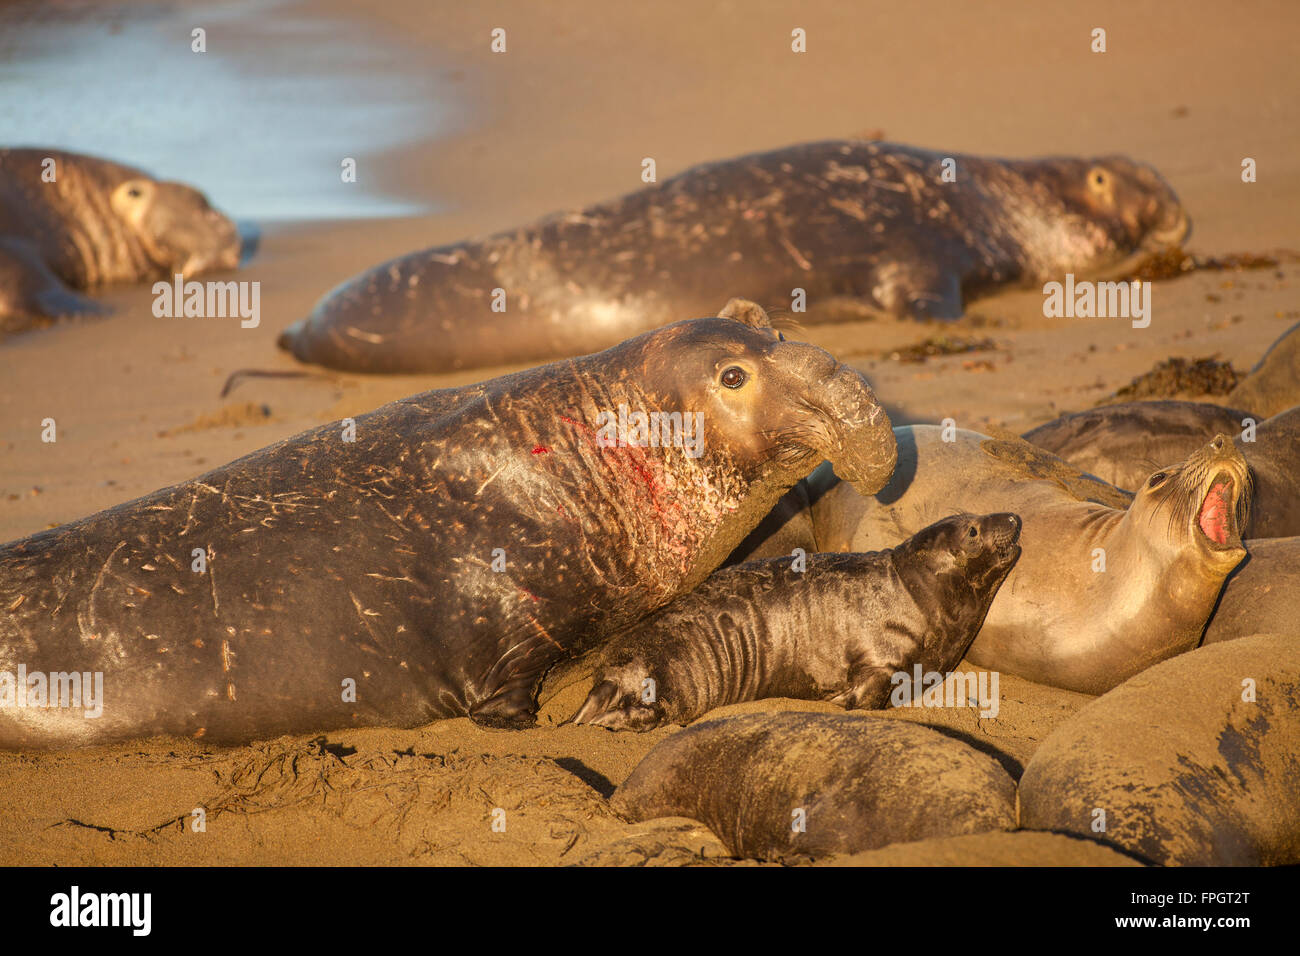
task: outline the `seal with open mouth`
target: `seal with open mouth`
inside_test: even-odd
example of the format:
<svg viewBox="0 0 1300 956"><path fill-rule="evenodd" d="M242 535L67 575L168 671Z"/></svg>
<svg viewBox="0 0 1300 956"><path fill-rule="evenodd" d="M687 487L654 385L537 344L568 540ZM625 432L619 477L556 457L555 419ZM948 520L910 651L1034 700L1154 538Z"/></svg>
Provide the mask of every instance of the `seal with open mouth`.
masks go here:
<svg viewBox="0 0 1300 956"><path fill-rule="evenodd" d="M412 726L440 717L467 716L491 726L526 726L534 720L536 684L551 665L574 652L589 649L702 582L794 482L824 455L873 490L887 480L895 451L887 417L864 378L815 346L785 341L755 304L733 299L718 318L683 321L603 352L468 386L419 394L356 418L354 430L324 425L169 489L0 548L0 672L103 673L105 700L96 720L62 707L0 708L0 746L66 745L164 733L228 740L373 724ZM604 417L623 407L696 419L691 443L602 433Z"/></svg>
<svg viewBox="0 0 1300 956"><path fill-rule="evenodd" d="M1208 404L1173 401L1154 401L1117 404L1066 415L1023 434L1025 439L1056 454L1077 467L1125 489L1136 489L1159 464L1182 460L1218 433L1236 435L1236 444L1250 468L1253 489L1248 523L1241 534L1243 538L1276 538L1300 535L1300 406L1261 421L1249 412ZM1247 422L1255 422L1252 435L1246 431Z"/></svg>
<svg viewBox="0 0 1300 956"><path fill-rule="evenodd" d="M1003 160L879 142L829 141L797 145L697 166L638 192L488 237L411 253L370 269L328 293L308 316L284 331L278 343L301 361L362 373L439 372L583 354L687 315L703 314L713 304L719 275L769 308L791 302L797 288L806 292L805 325L883 312L901 316L957 318L974 297L1072 275L1099 278L1125 274L1140 258L1180 242L1190 229L1188 216L1171 187L1153 168L1121 156Z"/></svg>
<svg viewBox="0 0 1300 956"><path fill-rule="evenodd" d="M829 700L850 709L885 707L897 673L911 674L914 665L945 675L960 661L983 621L996 592L1019 556L1019 518L1012 513L980 516L961 515L943 519L890 550L875 553L808 555L805 570L791 570L791 557L763 560L719 570L696 589L602 647L593 689L572 722L642 731L667 723L686 724L718 706L769 697Z"/></svg>
<svg viewBox="0 0 1300 956"><path fill-rule="evenodd" d="M95 157L41 148L0 149L0 334L19 331L67 315L105 313L106 308L74 292L109 283L196 275L206 271L237 268L242 244L235 223L210 206L203 194L183 183L158 181L138 169ZM52 168L53 182L42 178Z"/></svg>
<svg viewBox="0 0 1300 956"><path fill-rule="evenodd" d="M817 550L859 551L888 546L952 511L1012 510L1022 518L1021 556L998 593L967 656L975 664L1012 673L1037 682L1087 693L1101 693L1155 662L1196 647L1226 577L1246 557L1240 534L1248 512L1249 470L1229 437L1220 434L1181 463L1153 472L1133 497L1022 441L1005 441L958 429L947 442L940 427L920 425L895 429L900 458L892 480L875 495L863 495L838 482L831 467L822 465L809 479L813 536L804 546Z"/></svg>

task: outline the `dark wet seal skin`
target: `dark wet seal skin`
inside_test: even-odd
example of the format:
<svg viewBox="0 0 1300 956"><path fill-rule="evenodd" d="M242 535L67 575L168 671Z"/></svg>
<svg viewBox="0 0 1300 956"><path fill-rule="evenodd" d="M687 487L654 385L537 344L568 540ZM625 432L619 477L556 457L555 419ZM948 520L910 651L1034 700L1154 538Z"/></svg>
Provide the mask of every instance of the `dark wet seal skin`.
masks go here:
<svg viewBox="0 0 1300 956"><path fill-rule="evenodd" d="M665 723L687 724L718 706L770 697L833 701L849 709L885 707L892 688L891 678L920 664L925 672L948 673L961 659L978 630L997 591L1018 557L1019 518L1013 514L954 516L933 524L893 550L862 554L807 555L806 571L791 571L791 558L762 560L718 571L696 589L609 643L602 652L592 692L572 720L618 730L646 731Z"/></svg>
<svg viewBox="0 0 1300 956"><path fill-rule="evenodd" d="M793 713L734 716L705 721L673 735L656 745L612 795L611 806L620 815L635 822L658 817L685 816L707 825L734 856L789 861L871 849L895 843L1015 828L1015 783L997 761L956 739L915 723L862 715ZM801 829L796 829L796 811L802 811Z"/></svg>
<svg viewBox="0 0 1300 956"><path fill-rule="evenodd" d="M0 670L105 672L104 714L96 720L66 709L0 709L0 746L62 746L157 734L191 735L224 742L359 725L412 725L465 714L486 725L525 726L533 721L536 682L555 661L593 646L705 580L784 491L825 455L868 488L880 487L893 468L894 446L888 420L863 377L814 346L784 341L754 304L734 299L719 318L683 321L603 352L460 388L422 393L355 419L355 442L344 442L339 423L313 429L180 485L0 548ZM636 409L703 413L704 442L698 459L678 447L601 446L596 415L622 404ZM207 550L206 572L191 571L194 548ZM356 703L341 700L346 679L356 681ZM504 572L491 567L497 548L504 550Z"/></svg>
<svg viewBox="0 0 1300 956"><path fill-rule="evenodd" d="M1150 668L1088 705L1051 733L1035 752L1019 782L1021 828L1071 833L1117 846L1152 863L1174 866L1265 866L1300 863L1300 655L1293 635L1258 634L1199 649ZM1105 832L1095 830L1099 809L1105 812ZM1247 679L1254 698L1246 700Z"/></svg>
<svg viewBox="0 0 1300 956"><path fill-rule="evenodd" d="M1252 539L1245 542L1247 556L1228 578L1205 630L1202 644L1213 644L1259 633L1288 634L1295 642L1294 653L1300 657L1300 535L1282 538Z"/></svg>
<svg viewBox="0 0 1300 956"><path fill-rule="evenodd" d="M364 272L330 292L308 317L283 332L279 344L304 362L360 372L437 372L582 354L690 314L705 314L716 300L718 276L769 307L790 302L794 288L805 289L810 310L797 317L804 323L840 320L879 310L901 316L957 318L971 299L1009 286L1032 285L1070 273L1099 277L1123 273L1145 255L1180 241L1189 231L1189 220L1172 189L1152 168L1122 157L1005 160L941 153L881 142L831 141L805 144L694 167L657 185L579 211L560 213L519 229L409 254ZM943 159L956 159L956 182L941 182ZM508 295L505 313L490 310L494 288Z"/></svg>
<svg viewBox="0 0 1300 956"><path fill-rule="evenodd" d="M967 655L970 662L1048 685L1086 693L1103 693L1147 666L1196 647L1227 576L1247 555L1240 536L1250 511L1250 474L1244 458L1226 435L1218 435L1183 461L1151 473L1134 495L1116 488L1023 441L996 439L957 428L947 442L940 427L921 425L895 428L899 456L892 479L874 495L863 495L836 479L833 467L821 466L809 476L802 493L812 502L809 522L788 522L777 539L788 546L791 529L809 528L816 550L857 552L889 547L952 512L1014 511L1022 519L1021 556L998 592ZM757 544L753 556L770 556L765 542ZM1100 571L1098 549L1106 564Z"/></svg>
<svg viewBox="0 0 1300 956"><path fill-rule="evenodd" d="M137 169L100 158L40 148L0 149L0 335L46 324L59 317L107 312L105 307L76 293L110 283L170 278L177 272L189 277L205 272L238 267L242 242L234 223L209 205L203 194L182 183L158 181ZM55 182L42 181L43 161L55 159Z"/></svg>
<svg viewBox="0 0 1300 956"><path fill-rule="evenodd" d="M1025 433L1025 439L1057 455L1081 469L1125 489L1135 489L1162 465L1182 460L1219 433L1231 435L1250 468L1252 479L1251 509L1242 538L1273 538L1300 535L1300 406L1263 420L1246 411L1193 402L1160 401L1126 403L1067 415ZM1255 421L1254 441L1243 440L1245 421Z"/></svg>

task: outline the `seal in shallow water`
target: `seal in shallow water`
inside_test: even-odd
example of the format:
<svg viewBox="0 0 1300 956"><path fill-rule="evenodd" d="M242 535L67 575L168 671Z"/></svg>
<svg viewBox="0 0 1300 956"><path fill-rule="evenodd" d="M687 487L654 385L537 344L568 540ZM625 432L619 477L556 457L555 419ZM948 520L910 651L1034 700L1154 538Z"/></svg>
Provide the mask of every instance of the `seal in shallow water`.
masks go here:
<svg viewBox="0 0 1300 956"><path fill-rule="evenodd" d="M187 277L208 271L238 267L241 243L235 224L210 206L203 194L182 183L157 181L140 170L99 158L44 148L0 149L0 333L19 331L61 316L103 312L107 309L75 292L114 282L169 278L179 272ZM45 159L54 159L54 182L42 180Z"/></svg>
<svg viewBox="0 0 1300 956"><path fill-rule="evenodd" d="M830 700L851 709L884 707L899 672L911 677L913 666L944 675L959 662L978 630L997 590L1019 555L1019 520L1013 513L982 516L961 515L943 519L893 549L877 553L807 555L805 571L791 570L791 558L762 560L718 571L701 585L602 648L593 690L572 721L615 729L648 730L666 722L686 724L718 706L769 697Z"/></svg>
<svg viewBox="0 0 1300 956"><path fill-rule="evenodd" d="M862 376L813 346L782 341L754 304L733 300L720 318L680 322L598 354L392 403L355 420L355 442L336 424L314 429L182 484L0 549L0 671L103 673L103 716L89 720L70 708L0 708L0 746L71 745L163 733L231 740L366 724L415 725L439 717L468 715L483 723L514 726L532 722L536 683L549 666L571 652L593 646L703 581L796 479L824 454L872 489L892 471L895 449L887 418ZM679 444L601 430L602 415L622 410L688 413L698 427ZM207 566L193 571L196 548Z"/></svg>
<svg viewBox="0 0 1300 956"><path fill-rule="evenodd" d="M358 372L437 372L582 354L712 306L719 276L768 306L790 302L795 288L805 289L809 311L799 319L810 324L882 310L901 316L959 317L970 299L1013 285L1036 284L1068 274L1101 276L1122 272L1141 254L1175 244L1189 232L1188 218L1171 188L1153 169L1123 157L1004 160L935 152L885 142L833 141L798 145L698 166L639 192L492 236L412 253L370 269L330 292L308 317L283 332L279 344L303 361ZM954 160L955 181L943 182L944 160ZM493 311L494 289L505 295L505 312Z"/></svg>
<svg viewBox="0 0 1300 956"><path fill-rule="evenodd" d="M1152 474L1134 497L1025 442L1000 440L958 429L947 442L940 427L920 425L895 429L899 458L892 480L874 496L857 493L823 465L811 477L813 539L808 547L828 551L862 551L891 545L952 511L1013 511L1022 518L1021 556L999 591L966 658L980 666L1012 673L1036 682L1086 693L1101 693L1160 660L1196 647L1227 575L1246 556L1239 534L1247 513L1248 470L1229 438L1220 435L1181 463Z"/></svg>

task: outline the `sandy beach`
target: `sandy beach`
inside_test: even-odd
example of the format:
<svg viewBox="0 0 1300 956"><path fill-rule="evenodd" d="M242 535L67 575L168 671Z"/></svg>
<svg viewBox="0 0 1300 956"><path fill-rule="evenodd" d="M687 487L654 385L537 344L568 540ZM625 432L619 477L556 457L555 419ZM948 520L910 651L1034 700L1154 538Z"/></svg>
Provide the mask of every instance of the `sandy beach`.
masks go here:
<svg viewBox="0 0 1300 956"><path fill-rule="evenodd" d="M0 343L0 542L32 534L186 479L291 435L416 392L482 380L508 368L435 376L248 377L219 394L234 371L302 369L274 341L334 286L380 261L423 247L488 233L637 189L643 156L655 157L661 180L696 163L811 140L857 136L1002 157L1125 154L1156 166L1176 190L1195 224L1185 248L1202 256L1277 255L1276 267L1201 271L1153 284L1153 322L1140 330L1119 319L1045 319L1041 290L1014 291L981 300L957 323L878 320L808 328L799 334L865 373L896 425L954 419L962 428L1021 432L1066 412L1090 407L1168 357L1216 357L1245 372L1300 315L1300 149L1300 66L1293 46L1300 10L1285 2L1159 4L1103 1L1087 5L929 3L924 16L911 6L776 2L610 4L589 1L463 3L287 4L293 16L357 23L398 52L384 66L436 84L447 103L406 106L404 144L377 152L357 142L362 187L430 213L397 217L264 219L259 247L237 278L261 282L261 321L155 318L148 286L117 286L98 295L116 314L27 333ZM582 702L586 685L547 683L536 730L484 730L462 717L411 730L371 729L278 739L230 749L172 738L60 753L0 753L0 864L675 864L728 862L716 836L685 818L629 826L611 813L606 798L670 727L639 735L557 724ZM971 707L878 713L946 728L1018 774L1041 741L1091 698L1003 675L999 716L981 719ZM897 846L848 862L1132 864L1131 858L1091 843L1042 834L1017 833ZM213 24L208 42L233 64L267 71L268 43L239 45L252 13ZM940 336L991 341L972 352L908 361L906 347ZM78 29L111 36L110 4L87 5ZM334 45L325 45L315 69L359 68ZM739 708L837 710L829 704L773 700ZM0 86L0 102L24 95L21 71ZM493 833L488 817L496 806L512 815L507 833ZM508 53L489 52L492 28L508 29ZM1109 51L1090 53L1089 30L1106 28ZM718 276L717 304L747 293ZM792 28L807 30L808 53L790 53ZM1258 182L1241 182L1242 158L1257 160ZM171 4L201 23L209 4ZM58 442L40 440L45 418L58 421ZM195 807L206 808L206 832L188 827Z"/></svg>

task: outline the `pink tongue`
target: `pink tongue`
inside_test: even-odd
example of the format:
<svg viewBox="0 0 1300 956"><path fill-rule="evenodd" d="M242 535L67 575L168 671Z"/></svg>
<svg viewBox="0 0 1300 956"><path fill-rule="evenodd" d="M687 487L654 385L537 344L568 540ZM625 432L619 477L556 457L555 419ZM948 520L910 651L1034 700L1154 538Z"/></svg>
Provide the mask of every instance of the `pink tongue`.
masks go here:
<svg viewBox="0 0 1300 956"><path fill-rule="evenodd" d="M1220 545L1226 545L1228 536L1227 525L1228 502L1225 493L1228 483L1219 483L1214 485L1204 501L1199 518L1200 528L1210 539Z"/></svg>

